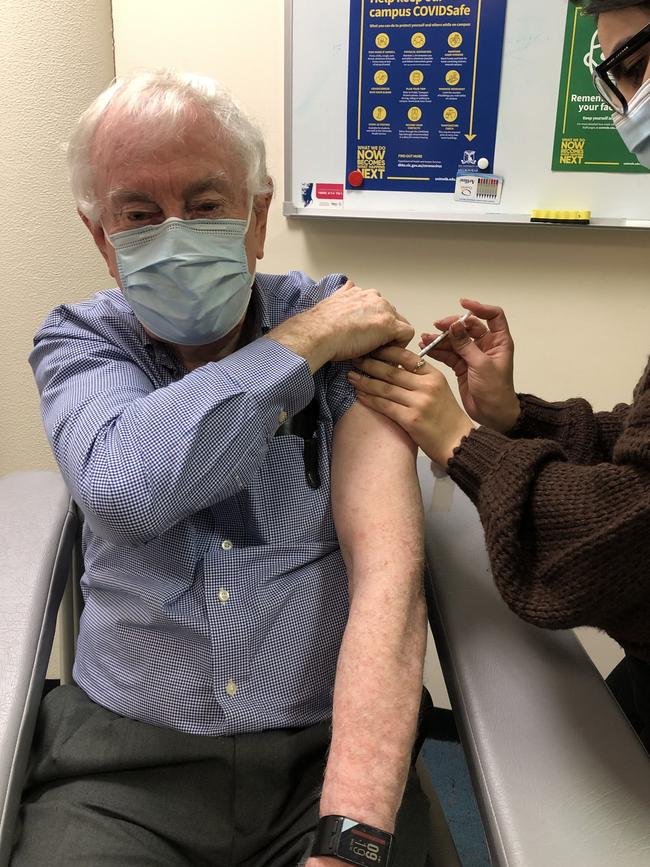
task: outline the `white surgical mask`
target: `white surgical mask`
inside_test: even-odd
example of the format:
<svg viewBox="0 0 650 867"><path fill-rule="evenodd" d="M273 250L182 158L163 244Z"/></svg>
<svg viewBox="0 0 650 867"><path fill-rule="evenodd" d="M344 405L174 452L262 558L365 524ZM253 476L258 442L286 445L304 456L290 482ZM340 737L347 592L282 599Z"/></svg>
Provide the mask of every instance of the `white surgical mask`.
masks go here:
<svg viewBox="0 0 650 867"><path fill-rule="evenodd" d="M614 123L623 141L631 153L635 154L640 164L650 169L650 79L643 83L628 105L628 111L625 117L614 113Z"/></svg>
<svg viewBox="0 0 650 867"><path fill-rule="evenodd" d="M250 217L248 221L233 219L210 220L206 219L188 220L170 218L158 225L150 225L115 233L107 237L115 251L122 290L142 325L154 335L164 341L190 346L204 345L218 340L230 332L243 317L250 301L253 277L249 271L245 243Z"/></svg>

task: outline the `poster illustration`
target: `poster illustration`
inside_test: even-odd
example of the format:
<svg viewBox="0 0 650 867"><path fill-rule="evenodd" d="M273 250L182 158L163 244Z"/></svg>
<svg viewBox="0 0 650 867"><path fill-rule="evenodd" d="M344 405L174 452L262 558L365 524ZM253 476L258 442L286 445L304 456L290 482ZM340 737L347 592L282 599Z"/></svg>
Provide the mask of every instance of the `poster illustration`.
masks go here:
<svg viewBox="0 0 650 867"><path fill-rule="evenodd" d="M457 173L477 171L478 160L485 159L493 166L498 110L506 0L468 0L464 3L442 4L433 0L351 0L348 83L347 188L433 192L453 192Z"/></svg>

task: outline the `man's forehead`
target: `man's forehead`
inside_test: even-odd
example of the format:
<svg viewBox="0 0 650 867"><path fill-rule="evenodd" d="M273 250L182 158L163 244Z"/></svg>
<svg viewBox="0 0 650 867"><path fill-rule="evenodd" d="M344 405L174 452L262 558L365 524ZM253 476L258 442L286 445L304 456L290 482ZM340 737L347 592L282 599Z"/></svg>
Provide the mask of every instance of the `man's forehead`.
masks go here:
<svg viewBox="0 0 650 867"><path fill-rule="evenodd" d="M231 197L237 194L239 187L239 179L230 178L226 172L220 171L190 180L179 192L185 200L204 192L216 192ZM133 179L131 183L113 186L107 192L106 197L115 203L121 203L138 200L147 200L152 198L148 183L142 183L142 176Z"/></svg>
<svg viewBox="0 0 650 867"><path fill-rule="evenodd" d="M156 175L175 173L183 187L191 183L214 187L231 188L240 186L246 174L241 157L226 134L219 128L214 119L204 116L194 117L173 125L159 121L117 114L106 118L97 131L92 149L92 160L96 173L111 178L110 188L140 187L143 181L155 180Z"/></svg>

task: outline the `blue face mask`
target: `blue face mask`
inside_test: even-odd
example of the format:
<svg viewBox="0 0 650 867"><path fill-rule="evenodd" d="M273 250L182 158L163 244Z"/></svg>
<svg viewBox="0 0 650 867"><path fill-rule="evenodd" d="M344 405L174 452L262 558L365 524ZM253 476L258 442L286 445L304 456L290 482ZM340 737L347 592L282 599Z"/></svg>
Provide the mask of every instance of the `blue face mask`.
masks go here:
<svg viewBox="0 0 650 867"><path fill-rule="evenodd" d="M209 220L205 219L189 220L170 218L161 224L135 228L106 236L115 250L122 290L142 325L160 340L188 346L204 345L218 340L230 332L243 318L250 300L253 278L249 271L245 246L245 238L251 217L248 221L232 219Z"/></svg>
<svg viewBox="0 0 650 867"><path fill-rule="evenodd" d="M650 169L650 78L640 88L629 103L627 115L623 116L614 114L614 123L627 148L636 156L640 164Z"/></svg>

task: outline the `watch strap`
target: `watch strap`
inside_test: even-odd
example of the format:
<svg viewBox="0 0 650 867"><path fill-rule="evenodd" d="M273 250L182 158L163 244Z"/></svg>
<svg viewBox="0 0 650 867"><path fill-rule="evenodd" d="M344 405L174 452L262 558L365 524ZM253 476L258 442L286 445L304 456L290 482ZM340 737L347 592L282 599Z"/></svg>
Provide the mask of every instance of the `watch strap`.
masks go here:
<svg viewBox="0 0 650 867"><path fill-rule="evenodd" d="M393 840L393 835L387 832L342 816L330 815L319 818L311 856L329 856L360 867L388 867Z"/></svg>

